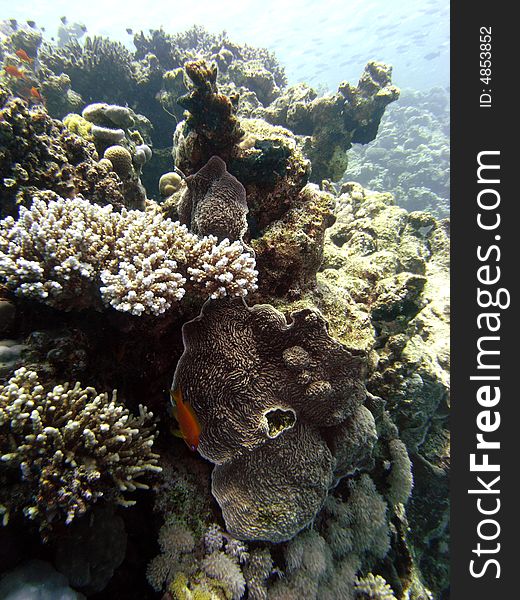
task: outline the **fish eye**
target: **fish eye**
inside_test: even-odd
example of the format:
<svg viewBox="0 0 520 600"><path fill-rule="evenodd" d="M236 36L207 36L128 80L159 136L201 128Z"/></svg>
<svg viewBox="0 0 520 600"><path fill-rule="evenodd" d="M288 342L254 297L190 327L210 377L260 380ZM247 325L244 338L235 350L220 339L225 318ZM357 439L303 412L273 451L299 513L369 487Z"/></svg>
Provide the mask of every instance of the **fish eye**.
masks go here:
<svg viewBox="0 0 520 600"><path fill-rule="evenodd" d="M190 447L191 451L195 452L196 450L196 446L193 444L191 444Z"/></svg>

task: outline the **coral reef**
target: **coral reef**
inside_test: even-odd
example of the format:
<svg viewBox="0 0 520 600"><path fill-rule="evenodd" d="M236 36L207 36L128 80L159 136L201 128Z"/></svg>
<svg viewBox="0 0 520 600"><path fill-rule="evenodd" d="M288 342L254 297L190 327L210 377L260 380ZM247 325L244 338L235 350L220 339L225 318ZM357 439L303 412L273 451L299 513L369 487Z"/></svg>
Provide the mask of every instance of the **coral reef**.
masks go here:
<svg viewBox="0 0 520 600"><path fill-rule="evenodd" d="M152 126L148 119L142 115L138 115L128 107L103 103L95 103L87 106L83 109L81 117L68 115L69 121L84 123L83 129L87 129L87 135L93 142L98 152L107 161L110 168L116 173L123 184L123 194L125 198L125 207L133 209L145 209L146 191L140 180L142 168L152 157L152 149L144 142L144 138L149 139Z"/></svg>
<svg viewBox="0 0 520 600"><path fill-rule="evenodd" d="M403 449L405 444L413 466L413 491L407 507L407 514L414 524L410 533L423 575L435 591L447 586L448 574L431 558L434 545L445 557L448 546L448 509L449 437L447 429L449 402L449 227L448 221L439 221L427 213L407 211L397 206L391 194L371 192L356 184L346 183L337 201L336 223L327 231L322 271L317 274L319 296L313 297L329 321L331 334L357 347L371 350L373 368L367 386L369 390L385 399L387 408L398 427L400 440L389 441L387 447L395 466L387 471L385 493L391 505L406 500L412 488L409 459Z"/></svg>
<svg viewBox="0 0 520 600"><path fill-rule="evenodd" d="M145 475L161 471L157 464L158 455L150 450L155 436L151 413L141 406L139 417L133 417L123 405L117 403L115 391L110 399L107 393L98 394L93 388L82 388L79 383L59 385L47 390L40 384L37 373L21 367L0 390L0 437L1 461L10 468L19 472L23 487L11 496L9 487L2 486L2 503L9 513L22 509L25 515L39 522L42 530L51 526L56 521L70 522L100 498L105 496L124 505L130 502L122 494L147 487L140 479Z"/></svg>
<svg viewBox="0 0 520 600"><path fill-rule="evenodd" d="M112 206L100 207L85 200L59 200L47 203L36 199L30 210L22 208L17 222L10 216L0 223L0 275L7 286L21 296L37 299L57 308L68 310L100 306L101 302L122 311L138 315L144 313L161 315L184 297L186 282L193 291L210 297L243 296L257 288L254 261L238 241L231 244L227 239L218 244L215 237L198 238L178 223L162 217L157 210L112 212Z"/></svg>
<svg viewBox="0 0 520 600"><path fill-rule="evenodd" d="M436 88L428 92L404 92L397 103L389 107L382 118L377 138L366 146L355 145L348 153L348 170L344 176L345 180L353 180L370 189L381 192L385 191L393 193L399 205L410 211L426 210L438 218L446 218L449 214L449 96L446 90Z"/></svg>
<svg viewBox="0 0 520 600"><path fill-rule="evenodd" d="M173 386L179 386L197 414L202 426L198 451L216 464L213 474L213 492L222 509L228 531L242 539L281 541L290 538L313 519L323 502L331 484L335 462L319 430L343 423L364 400L362 356L351 353L327 335L324 322L318 313L308 310L292 314L290 327L282 315L268 305L259 305L249 308L235 303L205 304L201 316L183 326L185 351L178 364ZM355 428L357 423L351 421L344 426ZM204 378L199 373L200 367L204 370Z"/></svg>
<svg viewBox="0 0 520 600"><path fill-rule="evenodd" d="M410 212L397 205L443 196L447 181L430 168L433 160L445 171L443 93L409 99L377 141L361 153L364 165L388 159L389 171L367 165L380 193L340 179L355 148L375 138L386 107L398 97L388 65L369 61L357 86L343 82L336 93L321 94L304 84L287 87L283 69L269 51L242 46L198 27L172 36L162 29L134 35L135 52L101 36L78 42L77 27L64 25L59 45L44 42L37 27L10 24L0 27L0 145L0 338L0 538L0 571L7 572L32 556L52 561L78 593L47 567L39 579L43 592L114 598L180 600L319 600L410 599L445 598L448 585L448 301L449 224L426 212ZM181 392L200 427L198 454L174 437L168 390L174 373L172 392ZM34 593L23 570L14 577L25 593ZM96 390L119 390L122 401ZM402 159L414 150L413 169Z"/></svg>
<svg viewBox="0 0 520 600"><path fill-rule="evenodd" d="M344 81L340 86L336 94L317 97L315 92L302 84L289 89L260 114L270 122L289 128L299 136L299 142L306 157L310 159L312 164L311 181L320 183L324 178L335 181L341 178L347 167L348 162L346 152L355 143L366 144L375 138L385 107L399 98L399 90L391 84L391 67L371 60L367 65L356 88Z"/></svg>
<svg viewBox="0 0 520 600"><path fill-rule="evenodd" d="M2 199L0 206L0 216L14 215L19 205L27 206L32 201L34 194L40 190L50 190L66 198L81 194L88 195L92 202L103 204L112 204L120 208L124 203L121 182L104 167L98 164L98 157L92 144L81 137L72 133L60 122L50 118L41 106L28 107L21 99L11 97L6 90L0 105L0 138L2 145L0 156L0 176L3 180Z"/></svg>

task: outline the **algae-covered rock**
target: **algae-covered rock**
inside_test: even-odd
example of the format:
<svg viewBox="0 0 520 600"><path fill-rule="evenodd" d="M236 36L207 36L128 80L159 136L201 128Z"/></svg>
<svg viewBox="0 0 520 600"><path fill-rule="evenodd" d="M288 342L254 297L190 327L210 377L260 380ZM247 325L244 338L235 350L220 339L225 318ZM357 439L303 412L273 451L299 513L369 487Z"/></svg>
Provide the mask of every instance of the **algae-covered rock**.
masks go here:
<svg viewBox="0 0 520 600"><path fill-rule="evenodd" d="M306 290L314 288L316 284L316 274L322 263L325 231L334 221L334 198L326 192L322 192L314 185L308 184L300 193L290 209L283 216L268 227L260 238L253 240L253 247L256 253L258 265L262 275L259 281L260 290L264 295L278 297L287 295L291 298L298 298Z"/></svg>
<svg viewBox="0 0 520 600"><path fill-rule="evenodd" d="M440 590L447 585L447 571L431 559L431 547L436 546L442 554L448 543L448 511L447 492L449 465L449 440L447 426L449 407L449 227L447 221L439 221L428 213L408 212L396 205L392 195L365 190L357 184L347 183L336 201L336 223L326 231L323 266L317 277L317 293L306 295L299 303L285 304L284 311L307 302L315 302L328 320L331 334L355 347L369 351L369 390L385 399L386 407L399 429L400 435L412 459L415 482L407 513L412 525L410 535L428 586Z"/></svg>
<svg viewBox="0 0 520 600"><path fill-rule="evenodd" d="M366 66L357 86L353 86L344 81L340 86L337 93L318 97L315 91L304 84L299 84L290 88L261 114L266 120L290 128L298 137L299 144L305 156L311 160L312 166L311 181L320 183L324 178L336 181L342 177L348 165L347 151L355 143L366 144L375 138L385 107L399 97L399 89L391 84L392 67L371 60Z"/></svg>

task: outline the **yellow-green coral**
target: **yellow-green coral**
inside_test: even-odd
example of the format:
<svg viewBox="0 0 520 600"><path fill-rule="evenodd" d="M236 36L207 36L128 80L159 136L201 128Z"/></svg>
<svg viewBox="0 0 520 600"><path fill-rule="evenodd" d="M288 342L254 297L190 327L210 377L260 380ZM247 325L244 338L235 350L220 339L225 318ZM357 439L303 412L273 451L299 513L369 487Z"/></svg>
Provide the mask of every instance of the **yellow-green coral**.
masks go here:
<svg viewBox="0 0 520 600"><path fill-rule="evenodd" d="M122 180L124 180L131 176L133 172L132 160L132 156L128 150L124 147L119 145L112 145L105 149L103 158L108 160L113 164L113 169Z"/></svg>
<svg viewBox="0 0 520 600"><path fill-rule="evenodd" d="M159 191L162 197L168 197L180 189L182 182L182 178L177 173L173 172L167 172L160 177L159 184Z"/></svg>
<svg viewBox="0 0 520 600"><path fill-rule="evenodd" d="M78 114L70 113L64 117L63 122L64 124L71 132L76 134L88 141L93 141L93 137L91 132L92 128L92 123L91 123Z"/></svg>
<svg viewBox="0 0 520 600"><path fill-rule="evenodd" d="M169 591L175 600L222 600L228 597L221 594L219 590L220 582L215 581L215 591L211 591L202 583L190 582L185 573L178 572L169 587Z"/></svg>

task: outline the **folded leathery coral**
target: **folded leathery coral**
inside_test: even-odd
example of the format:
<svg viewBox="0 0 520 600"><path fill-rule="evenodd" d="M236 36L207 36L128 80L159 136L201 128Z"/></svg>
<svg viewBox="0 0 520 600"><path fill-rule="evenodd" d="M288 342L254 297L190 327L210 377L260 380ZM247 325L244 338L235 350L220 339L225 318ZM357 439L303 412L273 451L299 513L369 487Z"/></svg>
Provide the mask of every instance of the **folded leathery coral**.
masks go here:
<svg viewBox="0 0 520 600"><path fill-rule="evenodd" d="M324 502L335 475L336 460L329 439L340 423L352 431L352 437L356 439L359 409L365 398L364 378L365 362L362 353L352 352L328 335L325 321L318 311L307 309L293 313L289 325L283 315L269 305L258 305L251 308L232 300L205 303L200 315L183 326L184 352L178 364L172 388L180 387L185 400L190 403L200 423L199 453L215 464L212 481L212 491L222 510L228 532L240 539L280 542L291 538L312 520ZM372 437L360 435L369 453ZM365 460L364 452L360 452L359 460Z"/></svg>
<svg viewBox="0 0 520 600"><path fill-rule="evenodd" d="M220 240L225 238L240 240L247 229L246 215L248 211L245 188L234 176L227 172L225 162L217 156L213 156L198 172L186 178L187 187L180 200L178 207L180 222L188 226L190 230L200 235L214 235Z"/></svg>
<svg viewBox="0 0 520 600"><path fill-rule="evenodd" d="M145 211L132 210L115 213L111 206L101 207L79 198L66 200L60 199L48 203L36 199L29 210L21 207L19 220L9 217L0 222L0 279L18 295L39 300L55 308L68 310L111 305L117 310L139 316L144 313L158 315L164 313L182 299L187 291L206 297L243 296L256 288L255 262L239 241L231 242L225 238L219 244L214 236L199 238L177 222L163 218L154 203Z"/></svg>

